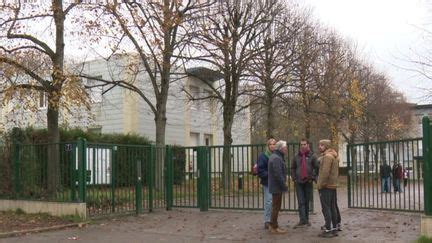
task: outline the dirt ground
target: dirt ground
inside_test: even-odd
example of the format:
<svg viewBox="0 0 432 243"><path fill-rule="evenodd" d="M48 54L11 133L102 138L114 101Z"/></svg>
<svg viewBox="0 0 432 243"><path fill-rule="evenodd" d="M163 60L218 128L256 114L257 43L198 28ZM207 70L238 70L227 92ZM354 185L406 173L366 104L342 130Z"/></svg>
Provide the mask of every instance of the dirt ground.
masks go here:
<svg viewBox="0 0 432 243"><path fill-rule="evenodd" d="M0 233L28 230L45 227L49 227L54 226L68 224L72 223L72 220L56 217L51 216L47 214L25 214L21 212L14 212L10 211L8 212L4 212L0 211Z"/></svg>
<svg viewBox="0 0 432 243"><path fill-rule="evenodd" d="M280 227L288 229L288 233L283 235L271 235L268 231L263 229L263 217L261 211L211 210L207 212L201 212L197 209L181 209L177 208L170 211L160 210L150 213L146 213L139 216L128 216L117 218L94 221L89 225L83 228L75 228L31 234L8 238L0 239L0 242L68 242L72 241L91 242L196 242L321 242L414 242L420 234L420 222L421 214L390 211L385 211L358 209L347 209L346 193L342 190L338 192L339 206L341 210L343 231L340 232L338 237L328 239L318 238L320 228L324 222L319 203L315 201L315 213L311 215L310 220L313 226L300 229L292 229L299 219L295 212L282 212L279 218Z"/></svg>

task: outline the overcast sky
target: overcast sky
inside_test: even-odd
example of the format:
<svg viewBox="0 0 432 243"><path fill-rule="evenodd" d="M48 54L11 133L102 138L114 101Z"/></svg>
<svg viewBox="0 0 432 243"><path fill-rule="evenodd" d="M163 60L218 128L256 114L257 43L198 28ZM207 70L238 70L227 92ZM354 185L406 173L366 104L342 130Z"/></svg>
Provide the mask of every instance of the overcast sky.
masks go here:
<svg viewBox="0 0 432 243"><path fill-rule="evenodd" d="M405 55L412 55L414 49L420 52L426 41L422 38L425 33L419 28L427 28L427 23L431 23L432 17L431 5L426 2L428 0L303 0L306 6L311 6L315 17L323 24L338 31L342 35L357 43L361 51L372 63L376 64L377 69L386 73L392 82L393 87L403 92L410 102L419 103L432 103L432 100L424 100L425 88L432 88L432 81L427 81L417 76L398 67L398 66L407 67L408 64L401 60L406 60Z"/></svg>

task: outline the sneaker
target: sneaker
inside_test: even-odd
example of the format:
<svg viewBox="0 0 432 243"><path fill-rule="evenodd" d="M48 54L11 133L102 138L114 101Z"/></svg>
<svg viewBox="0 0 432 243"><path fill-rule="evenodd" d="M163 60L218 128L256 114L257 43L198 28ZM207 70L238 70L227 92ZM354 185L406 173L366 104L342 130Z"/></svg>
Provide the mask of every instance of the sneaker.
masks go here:
<svg viewBox="0 0 432 243"><path fill-rule="evenodd" d="M301 228L307 225L306 223L300 222L293 227L294 229L299 228Z"/></svg>
<svg viewBox="0 0 432 243"><path fill-rule="evenodd" d="M269 229L269 225L270 223L269 222L265 222L264 227L264 229Z"/></svg>
<svg viewBox="0 0 432 243"><path fill-rule="evenodd" d="M336 236L338 235L334 233L334 231L329 230L325 230L318 235L318 236L324 238L331 238Z"/></svg>
<svg viewBox="0 0 432 243"><path fill-rule="evenodd" d="M326 229L325 225L324 225L319 228L323 231L327 230Z"/></svg>
<svg viewBox="0 0 432 243"><path fill-rule="evenodd" d="M287 231L280 228L281 227L274 228L271 226L269 226L269 230L271 234L283 234L287 233Z"/></svg>
<svg viewBox="0 0 432 243"><path fill-rule="evenodd" d="M338 223L336 227L337 232L338 231L342 231L341 224L342 223Z"/></svg>

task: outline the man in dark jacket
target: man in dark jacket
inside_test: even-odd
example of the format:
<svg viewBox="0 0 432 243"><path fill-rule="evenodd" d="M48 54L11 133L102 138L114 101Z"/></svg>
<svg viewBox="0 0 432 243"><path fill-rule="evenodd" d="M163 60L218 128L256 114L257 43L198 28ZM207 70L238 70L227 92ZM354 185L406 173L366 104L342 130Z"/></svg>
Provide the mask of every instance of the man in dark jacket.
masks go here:
<svg viewBox="0 0 432 243"><path fill-rule="evenodd" d="M316 181L319 166L317 158L310 149L310 144L307 139L302 139L300 142L300 149L298 153L294 157L291 164L291 179L295 182L298 204L299 216L300 220L298 224L294 228L305 226L310 226L309 217L309 205L313 189L312 181Z"/></svg>
<svg viewBox="0 0 432 243"><path fill-rule="evenodd" d="M278 224L278 215L281 208L282 196L283 192L287 191L286 178L286 168L284 156L287 152L287 146L286 142L281 140L276 143L275 150L271 155L269 159L268 170L268 184L270 193L272 193L272 209L271 220L270 224L269 229L271 233L280 233L278 234L286 233L286 231L281 229Z"/></svg>
<svg viewBox="0 0 432 243"><path fill-rule="evenodd" d="M380 172L381 182L382 192L391 192L390 180L391 176L391 167L385 161L380 167Z"/></svg>

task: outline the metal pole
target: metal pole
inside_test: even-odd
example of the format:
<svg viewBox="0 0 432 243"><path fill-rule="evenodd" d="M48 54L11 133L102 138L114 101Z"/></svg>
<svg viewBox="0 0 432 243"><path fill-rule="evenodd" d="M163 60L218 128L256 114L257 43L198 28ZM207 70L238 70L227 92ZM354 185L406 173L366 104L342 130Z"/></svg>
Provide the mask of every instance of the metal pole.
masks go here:
<svg viewBox="0 0 432 243"><path fill-rule="evenodd" d="M432 217L432 182L431 178L432 174L432 163L431 138L430 119L426 116L422 118L423 132L423 169L424 177L423 175L424 191L424 206L425 214Z"/></svg>
<svg viewBox="0 0 432 243"><path fill-rule="evenodd" d="M141 164L141 160L137 160L136 163L136 170L137 176L135 192L136 190L136 213L137 215L141 213L142 211L142 181Z"/></svg>
<svg viewBox="0 0 432 243"><path fill-rule="evenodd" d="M86 201L86 154L87 143L85 139L81 138L78 141L78 175L79 195L79 199L82 203Z"/></svg>

